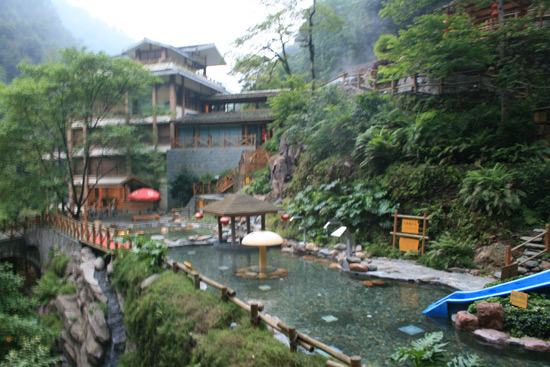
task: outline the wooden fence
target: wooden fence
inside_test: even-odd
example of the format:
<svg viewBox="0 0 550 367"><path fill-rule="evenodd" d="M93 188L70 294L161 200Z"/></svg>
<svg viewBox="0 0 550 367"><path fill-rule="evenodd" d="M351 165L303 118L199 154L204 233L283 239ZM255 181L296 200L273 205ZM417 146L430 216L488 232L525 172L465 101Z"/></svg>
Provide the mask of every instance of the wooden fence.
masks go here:
<svg viewBox="0 0 550 367"><path fill-rule="evenodd" d="M200 289L200 281L218 290L223 302L231 302L250 314L250 321L252 326L257 327L260 320L288 337L291 351L296 353L298 344L311 353L316 348L323 351L344 364L327 360L326 367L362 367L360 356L348 356L325 344L303 333L297 331L295 327L289 326L282 322L275 322L269 315L259 312L258 303L253 302L249 304L237 298L234 290L211 279L182 264L170 259L165 259L166 264L172 268L174 272L181 272L193 279L195 289ZM51 226L72 237L84 244L104 252L110 252L115 249L124 248L128 249L132 247L132 241L126 242L117 241L117 229L112 227L105 227L98 222L94 223L77 220L60 214L50 214L37 217L31 220L27 218L9 223L2 222L2 233L11 234L20 230L24 232L28 228L35 226Z"/></svg>

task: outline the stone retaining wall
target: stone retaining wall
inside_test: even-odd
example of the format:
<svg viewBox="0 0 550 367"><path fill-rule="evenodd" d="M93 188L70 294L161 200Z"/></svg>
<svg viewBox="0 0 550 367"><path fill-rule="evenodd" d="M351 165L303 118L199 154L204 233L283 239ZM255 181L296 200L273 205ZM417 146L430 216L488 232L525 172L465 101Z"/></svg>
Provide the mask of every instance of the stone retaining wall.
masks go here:
<svg viewBox="0 0 550 367"><path fill-rule="evenodd" d="M42 268L47 263L50 250L54 250L63 253L70 258L73 252L80 252L82 246L79 241L55 229L46 227L36 227L27 231L24 236L26 247L33 246L38 248L40 255L40 264Z"/></svg>

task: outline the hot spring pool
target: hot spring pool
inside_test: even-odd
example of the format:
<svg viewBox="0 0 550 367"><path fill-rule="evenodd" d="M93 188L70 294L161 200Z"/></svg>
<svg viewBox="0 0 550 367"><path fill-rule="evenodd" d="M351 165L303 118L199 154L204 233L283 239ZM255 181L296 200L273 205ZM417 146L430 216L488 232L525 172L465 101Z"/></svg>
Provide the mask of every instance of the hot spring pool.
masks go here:
<svg viewBox="0 0 550 367"><path fill-rule="evenodd" d="M286 323L311 336L350 355L360 355L365 365L378 366L392 365L387 359L398 346L409 346L411 341L422 337L424 333L410 335L399 329L410 326L418 328L426 332L443 331L451 354L476 353L486 360L487 366L521 367L534 366L548 366L542 354L520 350L500 349L493 346L483 346L473 341L469 334L455 331L452 324L431 319L421 314L424 308L450 293L452 289L425 284L408 283L387 281L387 286L366 287L358 280L328 268L328 263L285 256L277 249L268 250L267 259L270 266L288 269L291 274L286 278L275 280L244 279L234 275L238 269L258 264L258 250L231 250L208 247L191 247L169 248L169 256L179 262L188 261L201 273L235 290L241 300L261 300L265 305L264 312L278 317Z"/></svg>

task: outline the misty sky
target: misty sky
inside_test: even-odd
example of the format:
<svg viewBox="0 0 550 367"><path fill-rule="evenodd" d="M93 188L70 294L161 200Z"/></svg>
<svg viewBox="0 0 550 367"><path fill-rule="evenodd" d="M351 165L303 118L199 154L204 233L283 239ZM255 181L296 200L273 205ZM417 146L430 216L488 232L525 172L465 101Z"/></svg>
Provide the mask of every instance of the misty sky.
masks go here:
<svg viewBox="0 0 550 367"><path fill-rule="evenodd" d="M237 38L245 34L248 28L260 22L265 18L266 12L265 8L256 0L155 0L151 1L135 0L64 0L70 4L86 10L91 16L102 20L110 25L115 26L137 42L145 38L175 46L181 46L208 43L215 43L229 65L232 61L232 57L229 53L232 49L231 43ZM221 82L231 91L235 92L240 90L236 77L228 76L229 66L208 67L209 77Z"/></svg>

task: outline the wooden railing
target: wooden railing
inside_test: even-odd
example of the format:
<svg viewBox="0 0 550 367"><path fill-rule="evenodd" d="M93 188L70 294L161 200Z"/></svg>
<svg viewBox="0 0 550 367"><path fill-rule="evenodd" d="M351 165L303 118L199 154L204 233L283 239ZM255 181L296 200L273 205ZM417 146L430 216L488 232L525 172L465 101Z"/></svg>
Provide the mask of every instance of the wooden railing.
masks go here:
<svg viewBox="0 0 550 367"><path fill-rule="evenodd" d="M1 223L0 234L0 240L4 240L17 238L23 236L29 228L41 225L43 221L43 216L37 216L33 218L25 217L21 219L16 219L9 221L3 219Z"/></svg>
<svg viewBox="0 0 550 367"><path fill-rule="evenodd" d="M228 174L221 178L221 179L217 181L216 186L216 191L218 194L223 193L229 189L230 188L234 186L237 173L237 169L235 168Z"/></svg>
<svg viewBox="0 0 550 367"><path fill-rule="evenodd" d="M197 137L189 138L183 137L182 141L177 141L175 144L175 148L208 148L219 147L242 146L256 146L256 135L242 135L228 136L224 135L219 137L214 137L210 136L201 138L202 137Z"/></svg>
<svg viewBox="0 0 550 367"><path fill-rule="evenodd" d="M257 327L260 320L274 329L280 332L289 338L290 352L296 352L299 345L311 353L316 348L323 351L338 360L344 363L344 365L331 361L327 361L327 367L343 367L347 366L356 367L361 367L361 357L357 356L350 357L319 341L307 335L296 330L296 328L287 325L282 321L276 322L268 315L260 312L258 308L258 303L252 302L249 304L241 300L236 297L236 292L228 287L210 279L185 265L170 259L164 261L172 268L174 272L181 272L193 279L195 289L199 290L201 281L211 286L219 291L222 301L227 302L231 302L250 314L250 322L252 327Z"/></svg>
<svg viewBox="0 0 550 367"><path fill-rule="evenodd" d="M331 361L327 361L326 366L331 367L361 367L361 357L357 356L350 357L323 343L303 333L297 331L295 327L288 326L283 321L275 322L269 315L259 312L258 303L253 302L249 304L237 298L234 290L211 279L182 264L170 259L164 260L176 272L182 272L193 279L195 289L199 289L201 281L218 290L224 303L228 301L233 303L250 314L250 322L253 327L258 326L260 320L288 337L291 351L296 353L298 344L310 352L316 348L323 351L343 363L344 365ZM15 233L16 229L25 230L35 226L51 226L89 246L105 252L109 252L115 249L122 248L128 249L132 247L131 237L128 242L117 241L117 229L102 226L99 222L94 223L78 220L59 214L48 214L39 216L31 220L27 218L10 223L2 222L2 233Z"/></svg>
<svg viewBox="0 0 550 367"><path fill-rule="evenodd" d="M550 253L550 224L546 224L544 231L517 246L513 248L508 245L506 248L506 257L505 259L506 267L514 266L517 272L517 267L522 265L539 257L547 253ZM545 249L540 251L534 255L521 262L512 262L512 258L513 252L517 251L521 249L539 239L544 236ZM503 271L502 277L507 279L507 274Z"/></svg>
<svg viewBox="0 0 550 367"><path fill-rule="evenodd" d="M241 157L239 164L239 175L246 175L257 170L265 168L267 163L269 162L270 156L269 152L262 149L257 149L254 151L244 151Z"/></svg>

